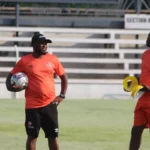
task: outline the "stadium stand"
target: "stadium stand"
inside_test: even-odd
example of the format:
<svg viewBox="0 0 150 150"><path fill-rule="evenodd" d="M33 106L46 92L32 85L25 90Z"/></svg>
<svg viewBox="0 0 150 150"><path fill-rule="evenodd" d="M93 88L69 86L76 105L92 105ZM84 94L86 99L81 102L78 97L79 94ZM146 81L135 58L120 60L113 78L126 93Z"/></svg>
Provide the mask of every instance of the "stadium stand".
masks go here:
<svg viewBox="0 0 150 150"><path fill-rule="evenodd" d="M70 86L73 92L77 88L81 89L75 95L81 98L87 96L88 97L98 97L109 90L114 94L118 92L122 88L120 88L123 78L129 75L136 75L140 74L140 65L141 61L140 59L141 55L146 48L145 45L145 41L148 31L149 30L124 30L124 16L127 12L129 14L140 13L149 14L150 12L148 0L143 0L143 6L139 3L135 5L139 0L135 1L125 0L127 1L119 0L79 0L35 0L7 0L0 3L0 55L0 84L5 82L6 76L18 59L22 56L32 51L30 44L31 37L38 32L44 33L48 38L52 39L53 43L49 45L49 52L56 54L60 59L66 69L69 79ZM100 87L102 93L95 91ZM116 86L112 90L110 85ZM55 82L59 84L57 77ZM72 92L70 92L70 97L72 97ZM92 93L89 90L94 89ZM83 92L87 91L86 94ZM5 27L10 26L12 27Z"/></svg>
<svg viewBox="0 0 150 150"><path fill-rule="evenodd" d="M0 41L7 42L17 42L18 46L14 46L10 45L0 46L0 50L6 53L8 55L1 54L0 61L4 66L0 66L0 78L1 82L4 82L6 74L10 71L15 62L23 55L32 51L32 49L30 46L30 41L32 36L34 32L39 32L44 33L48 38L52 39L53 43L49 47L49 51L57 55L63 63L67 71L70 81L78 83L83 82L90 83L95 82L104 83L121 83L124 77L129 75L140 74L140 62L141 64L140 57L145 49L145 40L148 31L138 31L139 39L135 39L135 35L138 34L136 30L131 31L129 30L123 31L125 30L91 29L78 29L56 28L26 28L20 27L16 28L10 27L0 27L0 33L6 36L0 37ZM19 32L20 37L15 37L11 36L16 32ZM8 31L13 34L5 35L4 32ZM109 38L105 38L102 36L107 34ZM138 44L139 49L135 48ZM96 37L91 35L98 35Z"/></svg>

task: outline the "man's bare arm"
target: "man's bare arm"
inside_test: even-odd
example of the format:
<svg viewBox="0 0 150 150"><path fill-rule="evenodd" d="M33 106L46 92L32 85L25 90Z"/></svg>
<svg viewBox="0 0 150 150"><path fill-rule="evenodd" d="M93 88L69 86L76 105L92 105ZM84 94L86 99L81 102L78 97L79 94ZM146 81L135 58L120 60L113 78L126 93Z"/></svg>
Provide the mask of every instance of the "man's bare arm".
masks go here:
<svg viewBox="0 0 150 150"><path fill-rule="evenodd" d="M60 94L66 94L67 89L68 85L68 78L66 73L64 74L61 76L60 75L61 83L61 90Z"/></svg>

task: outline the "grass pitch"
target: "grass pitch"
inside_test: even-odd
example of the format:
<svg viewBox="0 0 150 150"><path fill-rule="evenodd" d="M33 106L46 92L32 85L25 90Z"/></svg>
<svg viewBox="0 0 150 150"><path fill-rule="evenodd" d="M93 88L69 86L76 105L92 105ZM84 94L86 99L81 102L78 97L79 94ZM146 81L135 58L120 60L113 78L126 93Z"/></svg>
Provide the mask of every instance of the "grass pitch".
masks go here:
<svg viewBox="0 0 150 150"><path fill-rule="evenodd" d="M66 100L58 106L59 114L59 120L60 130L59 134L60 148L62 150L124 150L128 150L131 129L133 122L133 113L136 102L135 100L74 100ZM26 135L24 125L24 100L0 100L0 150L9 150L7 149L16 150L25 150ZM37 150L48 150L47 141L44 137L43 131L41 129L40 134L37 143ZM146 129L143 134L143 140L141 150L150 150L150 133L148 129Z"/></svg>

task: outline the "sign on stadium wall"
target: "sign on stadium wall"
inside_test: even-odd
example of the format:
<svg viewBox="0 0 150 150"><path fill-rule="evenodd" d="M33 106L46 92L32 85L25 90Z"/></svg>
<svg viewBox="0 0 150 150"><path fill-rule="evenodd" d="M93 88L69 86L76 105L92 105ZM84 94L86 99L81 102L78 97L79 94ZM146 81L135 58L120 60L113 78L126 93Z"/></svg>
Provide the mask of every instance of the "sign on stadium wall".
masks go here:
<svg viewBox="0 0 150 150"><path fill-rule="evenodd" d="M125 14L124 21L126 30L127 29L150 29L150 15L142 14Z"/></svg>

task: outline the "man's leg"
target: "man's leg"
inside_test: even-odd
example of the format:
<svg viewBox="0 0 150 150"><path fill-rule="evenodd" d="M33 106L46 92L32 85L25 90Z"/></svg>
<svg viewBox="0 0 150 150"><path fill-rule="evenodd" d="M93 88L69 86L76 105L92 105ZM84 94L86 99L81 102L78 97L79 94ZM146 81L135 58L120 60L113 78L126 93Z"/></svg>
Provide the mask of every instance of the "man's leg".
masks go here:
<svg viewBox="0 0 150 150"><path fill-rule="evenodd" d="M49 148L51 150L59 150L59 146L58 139L57 137L55 138L51 139L53 138L48 138L48 142Z"/></svg>
<svg viewBox="0 0 150 150"><path fill-rule="evenodd" d="M45 136L48 140L48 145L50 150L59 150L58 134L59 130L58 125L58 116L57 105L52 103L43 108L44 112L42 116L41 122L41 126L45 134Z"/></svg>
<svg viewBox="0 0 150 150"><path fill-rule="evenodd" d="M26 150L36 150L36 144L37 138L30 136L27 137L26 146Z"/></svg>
<svg viewBox="0 0 150 150"><path fill-rule="evenodd" d="M140 148L142 135L143 131L145 127L145 125L140 125L142 126L134 126L132 129L131 133L131 137L130 141L129 150L138 150Z"/></svg>
<svg viewBox="0 0 150 150"><path fill-rule="evenodd" d="M26 109L25 112L26 116L25 121L25 125L26 131L28 138L27 136L26 146L26 150L36 150L36 143L39 133L41 123L40 120L41 117L40 114L41 109L37 108L39 109Z"/></svg>

